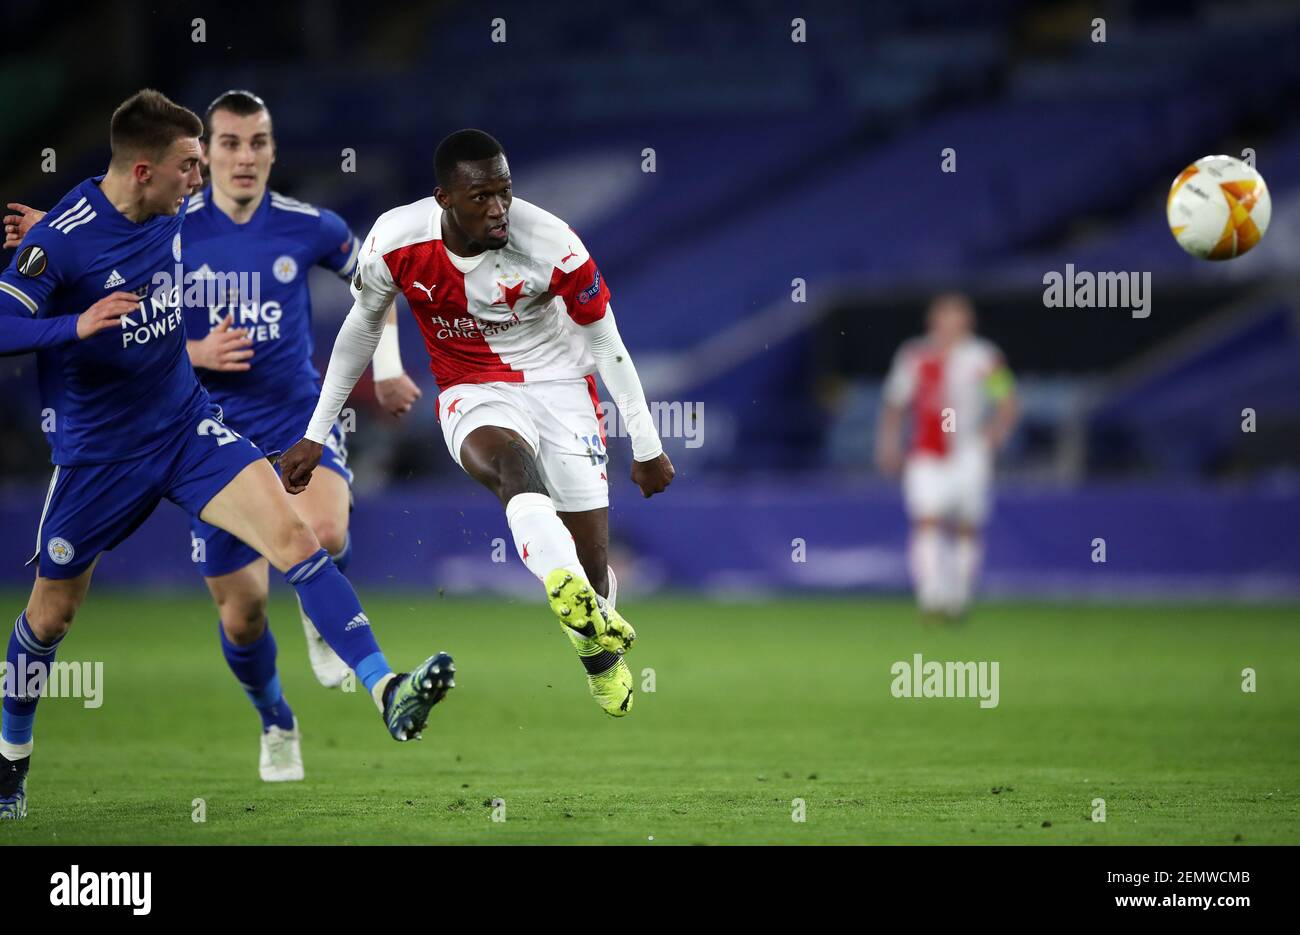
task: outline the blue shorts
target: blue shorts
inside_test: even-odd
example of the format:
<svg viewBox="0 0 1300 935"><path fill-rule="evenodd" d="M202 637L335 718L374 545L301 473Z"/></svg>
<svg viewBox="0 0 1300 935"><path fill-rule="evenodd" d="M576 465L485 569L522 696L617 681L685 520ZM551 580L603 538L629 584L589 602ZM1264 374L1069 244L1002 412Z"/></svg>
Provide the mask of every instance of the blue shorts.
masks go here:
<svg viewBox="0 0 1300 935"><path fill-rule="evenodd" d="M204 577L216 577L239 570L261 557L257 551L230 533L202 521L195 516L191 523L190 558ZM315 406L314 397L303 412L301 406L286 407L287 413L272 420L260 420L258 426L240 426L268 455L282 453L301 439ZM347 452L344 434L340 425L336 424L325 441L319 467L335 471L351 486L353 475L347 466Z"/></svg>
<svg viewBox="0 0 1300 935"><path fill-rule="evenodd" d="M247 466L265 456L255 445L219 421L219 408L214 406L205 413L196 414L166 445L145 456L113 463L55 466L37 532L38 575L48 578L68 580L84 572L101 552L110 550L130 536L165 497L196 518L209 502Z"/></svg>

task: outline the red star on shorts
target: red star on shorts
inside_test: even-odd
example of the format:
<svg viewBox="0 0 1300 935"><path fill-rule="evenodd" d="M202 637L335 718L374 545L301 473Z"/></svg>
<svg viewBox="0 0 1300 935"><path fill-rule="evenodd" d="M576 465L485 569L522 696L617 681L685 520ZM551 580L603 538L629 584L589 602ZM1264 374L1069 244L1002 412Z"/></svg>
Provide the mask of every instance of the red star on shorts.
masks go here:
<svg viewBox="0 0 1300 935"><path fill-rule="evenodd" d="M498 281L498 287L501 292L501 298L491 304L495 305L506 305L513 311L516 303L520 298L525 282L522 278L515 286L507 287Z"/></svg>
<svg viewBox="0 0 1300 935"><path fill-rule="evenodd" d="M529 553L528 552L528 543L525 543L523 547L522 553L522 557L525 562L527 561Z"/></svg>
<svg viewBox="0 0 1300 935"><path fill-rule="evenodd" d="M447 407L447 415L456 414L456 405L464 398L458 397L450 402Z"/></svg>

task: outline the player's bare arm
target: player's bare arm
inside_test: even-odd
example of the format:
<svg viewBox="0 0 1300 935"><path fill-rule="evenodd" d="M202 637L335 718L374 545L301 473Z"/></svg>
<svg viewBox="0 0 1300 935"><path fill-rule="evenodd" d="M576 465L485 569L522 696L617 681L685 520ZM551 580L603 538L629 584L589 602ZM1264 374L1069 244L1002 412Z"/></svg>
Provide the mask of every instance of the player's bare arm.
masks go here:
<svg viewBox="0 0 1300 935"><path fill-rule="evenodd" d="M304 438L296 443L279 458L282 484L288 493L295 495L306 489L310 481L312 473L319 464L322 455L323 444Z"/></svg>
<svg viewBox="0 0 1300 935"><path fill-rule="evenodd" d="M10 202L7 207L17 213L5 215L3 219L5 233L4 248L9 249L18 247L28 231L44 216L46 212L18 203Z"/></svg>
<svg viewBox="0 0 1300 935"><path fill-rule="evenodd" d="M187 340L187 352L194 368L225 372L250 370L252 365L249 361L255 354L251 347L253 342L246 329L232 328L233 316L231 312L201 340Z"/></svg>
<svg viewBox="0 0 1300 935"><path fill-rule="evenodd" d="M666 453L661 453L651 461L634 461L631 470L631 478L641 490L644 497L648 498L665 490L675 477L675 469Z"/></svg>
<svg viewBox="0 0 1300 935"><path fill-rule="evenodd" d="M132 293L117 291L104 297L78 316L77 329L77 337L83 340L108 329L120 327L122 317L139 307L140 299Z"/></svg>

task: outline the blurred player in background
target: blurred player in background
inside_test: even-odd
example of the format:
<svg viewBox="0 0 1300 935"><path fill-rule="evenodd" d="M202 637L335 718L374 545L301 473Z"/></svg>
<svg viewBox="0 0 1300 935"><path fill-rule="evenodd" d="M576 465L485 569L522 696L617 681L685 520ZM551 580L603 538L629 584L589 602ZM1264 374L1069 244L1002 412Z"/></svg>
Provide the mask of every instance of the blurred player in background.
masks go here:
<svg viewBox="0 0 1300 935"><path fill-rule="evenodd" d="M382 214L364 244L352 288L356 301L337 338L317 410L304 440L283 455L282 478L291 494L305 489L335 419L381 338L383 317L398 291L405 295L419 324L440 390L438 414L451 457L501 500L521 561L545 584L550 604L584 664L593 696L607 714L626 716L633 702L632 676L622 656L636 634L615 608L617 583L608 565L608 489L605 445L593 375L598 370L628 425L633 451L632 477L646 498L667 488L674 472L651 420L637 372L616 328L605 281L577 235L560 219L513 195L509 167L499 142L480 130L461 130L441 141L435 154L435 195Z"/></svg>
<svg viewBox="0 0 1300 935"><path fill-rule="evenodd" d="M901 470L905 503L911 523L909 563L918 604L925 618L959 620L969 608L981 559L981 530L989 510L994 459L1015 426L1017 407L1013 378L998 348L975 334L975 310L966 295L951 293L936 296L929 305L926 336L905 341L896 354L884 386L883 406L877 433L877 461L882 472L895 477ZM903 422L910 410L911 441L906 457L903 452Z"/></svg>
<svg viewBox="0 0 1300 935"><path fill-rule="evenodd" d="M280 453L301 436L319 397L319 376L312 363L311 306L307 271L319 264L349 281L356 263L358 242L340 216L267 189L276 151L270 114L264 102L251 92L232 89L215 98L206 111L203 157L211 183L189 199L184 227L186 281L208 286L215 301L185 307L188 355L211 399L222 408L222 421L269 453ZM223 655L263 720L259 772L264 781L292 781L304 778L298 724L279 684L275 640L266 620L270 564L249 545L196 517L192 522L191 556L204 577L219 611ZM322 462L329 469L293 506L343 573L351 554L349 527L351 475L342 427L333 427ZM403 371L398 348L395 308L391 308L374 359L376 396L393 415L408 411L421 392ZM313 672L326 688L340 685L349 670L324 641L299 602ZM18 214L4 219L20 238L44 213L14 203ZM256 282L256 294L240 295L238 285Z"/></svg>
<svg viewBox="0 0 1300 935"><path fill-rule="evenodd" d="M23 819L36 710L44 680L30 673L48 670L88 591L98 556L131 536L164 498L254 547L281 571L326 639L367 688L393 738L403 742L421 733L431 709L453 685L451 658L440 652L406 675L392 672L352 587L293 508L261 450L221 421L220 411L197 379L187 353L181 277L184 221L190 194L200 185L202 120L156 91L144 89L114 111L110 133L112 156L107 173L81 182L33 226L0 280L0 355L37 351L42 405L54 411L59 426L50 439L54 469L37 532L35 585L9 639L0 738L0 819Z"/></svg>

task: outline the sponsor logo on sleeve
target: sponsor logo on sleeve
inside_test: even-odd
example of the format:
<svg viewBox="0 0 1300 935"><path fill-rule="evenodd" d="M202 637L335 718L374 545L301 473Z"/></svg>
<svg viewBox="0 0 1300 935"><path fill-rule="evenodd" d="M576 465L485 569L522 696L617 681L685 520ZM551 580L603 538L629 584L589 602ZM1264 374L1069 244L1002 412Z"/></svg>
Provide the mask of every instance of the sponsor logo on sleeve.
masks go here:
<svg viewBox="0 0 1300 935"><path fill-rule="evenodd" d="M41 275L47 267L47 255L41 247L33 245L24 249L20 254L17 260L17 268L20 273L29 277L36 277Z"/></svg>
<svg viewBox="0 0 1300 935"><path fill-rule="evenodd" d="M592 284L587 288L578 293L577 298L578 304L585 304L597 296L600 290L601 280L598 268L594 274L594 278Z"/></svg>

